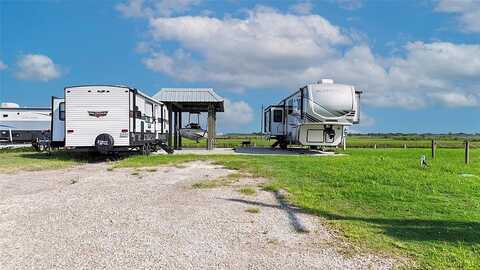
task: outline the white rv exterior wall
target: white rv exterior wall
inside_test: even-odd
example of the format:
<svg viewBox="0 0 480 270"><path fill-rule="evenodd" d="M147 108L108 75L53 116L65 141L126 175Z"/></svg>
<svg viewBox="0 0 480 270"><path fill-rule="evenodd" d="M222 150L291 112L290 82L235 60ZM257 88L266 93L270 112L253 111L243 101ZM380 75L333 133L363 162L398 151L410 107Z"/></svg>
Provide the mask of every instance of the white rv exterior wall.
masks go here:
<svg viewBox="0 0 480 270"><path fill-rule="evenodd" d="M11 130L38 131L43 131L50 130L51 117L50 116L51 110L48 108L40 108L36 109L28 108L0 108L0 125L11 126ZM5 128L0 127L0 130Z"/></svg>
<svg viewBox="0 0 480 270"><path fill-rule="evenodd" d="M80 87L65 88L66 127L67 133L65 136L65 147L93 147L95 144L95 138L102 133L110 134L114 140L114 146L129 146L129 134L120 132L125 129L129 130L129 95L130 91L127 87L105 86L80 86ZM99 117L90 116L88 112L101 112L107 110L107 115Z"/></svg>
<svg viewBox="0 0 480 270"><path fill-rule="evenodd" d="M52 142L63 142L65 139L65 121L61 119L60 118L60 104L63 103L64 105L64 99L62 98L53 98L52 103L52 131L51 129Z"/></svg>

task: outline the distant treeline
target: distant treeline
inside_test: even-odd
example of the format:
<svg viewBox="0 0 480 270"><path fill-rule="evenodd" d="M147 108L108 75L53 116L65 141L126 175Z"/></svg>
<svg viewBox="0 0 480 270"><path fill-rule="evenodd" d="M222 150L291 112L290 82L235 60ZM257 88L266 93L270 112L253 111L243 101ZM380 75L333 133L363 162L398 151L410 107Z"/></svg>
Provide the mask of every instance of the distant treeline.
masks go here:
<svg viewBox="0 0 480 270"><path fill-rule="evenodd" d="M442 134L434 133L350 133L349 136L361 138L391 139L400 140L429 140L433 139L440 140L463 140L467 139L472 140L480 140L480 133L469 134L467 133L446 133ZM227 133L217 137L228 138L237 138L260 137L264 135L260 133Z"/></svg>
<svg viewBox="0 0 480 270"><path fill-rule="evenodd" d="M426 133L421 134L413 133L364 133L360 134L356 133L352 133L348 135L352 137L362 138L383 139L387 139L407 141L412 140L410 141L421 140L433 140L431 139L440 140L456 140L463 141L467 139L471 141L480 141L480 133L471 134L463 133L448 133L444 134Z"/></svg>

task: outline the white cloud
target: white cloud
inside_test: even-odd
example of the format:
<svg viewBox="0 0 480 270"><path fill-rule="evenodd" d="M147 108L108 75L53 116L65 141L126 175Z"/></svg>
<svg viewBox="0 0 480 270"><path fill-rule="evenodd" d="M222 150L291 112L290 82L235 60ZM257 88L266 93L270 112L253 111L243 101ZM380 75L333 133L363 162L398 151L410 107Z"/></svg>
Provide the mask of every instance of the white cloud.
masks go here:
<svg viewBox="0 0 480 270"><path fill-rule="evenodd" d="M351 10L357 9L361 8L363 4L362 1L363 0L333 0L336 1L339 6L344 9Z"/></svg>
<svg viewBox="0 0 480 270"><path fill-rule="evenodd" d="M151 17L158 16L167 17L176 14L182 13L187 11L193 6L199 4L202 0L126 0L128 1L119 4L114 7L126 17Z"/></svg>
<svg viewBox="0 0 480 270"><path fill-rule="evenodd" d="M253 109L249 105L249 104L244 101L231 101L226 98L224 104L225 112L218 114L218 126L227 129L234 129L240 131L242 126L243 128L252 122L254 118L253 113Z"/></svg>
<svg viewBox="0 0 480 270"><path fill-rule="evenodd" d="M381 57L374 54L364 39L360 41L351 34L334 25L319 15L304 15L284 14L268 8L255 8L244 18L211 18L199 16L157 17L149 19L149 32L151 36L143 61L146 67L181 81L194 82L206 82L229 90L263 89L270 88L295 89L303 84L316 81L322 78L333 78L336 82L352 84L365 92L362 100L367 104L375 106L414 108L428 106L435 103L447 106L476 106L480 99L480 44L456 44L444 42L414 42L408 43L396 53L402 56ZM171 51L161 48L171 48L168 43L173 43L178 48Z"/></svg>
<svg viewBox="0 0 480 270"><path fill-rule="evenodd" d="M179 43L181 48L170 54L160 51L152 54L143 62L150 68L187 81L214 81L230 87L239 88L276 86L282 83L296 81L290 77L296 73L303 73L305 68L316 64L318 60L334 56L339 53L331 46L348 44L351 40L342 33L339 28L332 25L325 19L317 15L305 16L298 16L287 14L281 14L271 10L262 8L251 11L246 19L227 18L223 19L187 16L170 18L157 18L150 20L150 32L155 41L161 43L170 41Z"/></svg>
<svg viewBox="0 0 480 270"><path fill-rule="evenodd" d="M58 78L61 74L60 67L53 62L48 56L39 54L27 54L22 56L21 56L17 62L17 69L15 74L18 79L25 80L32 80L47 81Z"/></svg>
<svg viewBox="0 0 480 270"><path fill-rule="evenodd" d="M431 96L437 99L446 105L452 107L464 107L477 106L479 105L479 101L478 96L476 96L472 94L465 94L453 92L449 92L451 93L435 93Z"/></svg>
<svg viewBox="0 0 480 270"><path fill-rule="evenodd" d="M116 10L123 14L126 17L142 17L147 16L148 10L145 10L144 4L144 0L130 0L126 2L118 4L115 6Z"/></svg>
<svg viewBox="0 0 480 270"><path fill-rule="evenodd" d="M365 113L362 111L360 114L361 120L359 124L352 126L351 126L347 128L349 134L356 133L364 133L374 129L376 122L375 118L371 117L370 115Z"/></svg>
<svg viewBox="0 0 480 270"><path fill-rule="evenodd" d="M310 1L306 1L304 2L300 2L290 7L290 10L295 13L304 15L312 13L313 7L312 3Z"/></svg>
<svg viewBox="0 0 480 270"><path fill-rule="evenodd" d="M463 31L468 32L480 32L480 1L476 0L440 0L437 5L435 9L440 12L453 13L458 15L457 18L461 26Z"/></svg>
<svg viewBox="0 0 480 270"><path fill-rule="evenodd" d="M360 127L363 128L368 127L372 127L376 124L376 120L374 118L367 114L363 112L361 112L360 117L361 115Z"/></svg>
<svg viewBox="0 0 480 270"><path fill-rule="evenodd" d="M7 69L8 66L1 60L0 61L0 71L3 70Z"/></svg>

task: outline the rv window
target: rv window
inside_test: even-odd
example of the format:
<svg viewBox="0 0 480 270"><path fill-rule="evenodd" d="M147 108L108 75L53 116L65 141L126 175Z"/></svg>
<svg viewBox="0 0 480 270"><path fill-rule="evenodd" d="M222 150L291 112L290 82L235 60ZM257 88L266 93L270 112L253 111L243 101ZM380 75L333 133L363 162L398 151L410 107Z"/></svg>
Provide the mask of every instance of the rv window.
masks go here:
<svg viewBox="0 0 480 270"><path fill-rule="evenodd" d="M288 109L288 114L292 114L293 112L293 99L289 99L291 100L288 100L288 107L287 105Z"/></svg>
<svg viewBox="0 0 480 270"><path fill-rule="evenodd" d="M136 111L136 118L138 119L142 119L142 115L141 111Z"/></svg>
<svg viewBox="0 0 480 270"><path fill-rule="evenodd" d="M144 118L145 122L147 123L151 123L151 117L145 115Z"/></svg>
<svg viewBox="0 0 480 270"><path fill-rule="evenodd" d="M59 120L64 121L65 121L65 103L63 102L62 101L59 105Z"/></svg>
<svg viewBox="0 0 480 270"><path fill-rule="evenodd" d="M273 122L282 122L283 114L282 110L276 109L278 110L274 110L273 118Z"/></svg>
<svg viewBox="0 0 480 270"><path fill-rule="evenodd" d="M9 117L8 116L8 114L3 114L3 118Z"/></svg>

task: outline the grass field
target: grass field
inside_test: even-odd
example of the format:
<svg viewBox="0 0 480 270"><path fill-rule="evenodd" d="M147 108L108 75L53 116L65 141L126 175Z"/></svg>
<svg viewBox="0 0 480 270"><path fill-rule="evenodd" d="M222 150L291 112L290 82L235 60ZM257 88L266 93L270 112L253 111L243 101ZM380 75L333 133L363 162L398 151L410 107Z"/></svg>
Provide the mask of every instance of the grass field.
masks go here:
<svg viewBox="0 0 480 270"><path fill-rule="evenodd" d="M420 168L420 156L425 154L428 158L430 150L426 148L399 148L379 149L362 149L350 148L346 156L328 157L288 156L204 156L184 155L132 156L116 163L114 167L144 167L171 164L201 159L209 159L227 166L271 179L268 189L286 189L291 194L289 200L306 211L326 218L329 225L340 230L345 238L358 246L413 258L416 264L410 266L425 269L478 269L480 265L480 149L471 149L471 165L463 165L463 150L439 148L436 160L429 160L429 167L425 169ZM72 159L70 155L60 152L51 154L26 152L18 151L0 151L0 172L62 168L88 161L81 158ZM357 138L364 144L373 142L378 144L382 139L402 145L402 141L419 142L406 138L368 138ZM462 139L443 139L448 143L462 145ZM269 141L258 139L257 142L264 143ZM242 138L233 138L240 142ZM349 141L353 144L355 137ZM423 141L429 143L428 139Z"/></svg>
<svg viewBox="0 0 480 270"><path fill-rule="evenodd" d="M432 269L477 269L480 265L480 150L472 150L472 164L468 166L463 164L463 151L453 149L439 149L437 161L430 161L430 167L426 169L420 168L419 159L422 154L428 154L428 149L355 149L347 151L349 155L334 157L276 156L165 156L147 157L137 156L120 161L117 166L124 167L152 166L173 162L186 161L194 159L212 159L228 167L247 171L255 175L272 178L270 189L284 188L291 194L290 200L300 207L313 214L325 217L330 225L342 231L345 238L362 247L413 258L416 263L413 267Z"/></svg>
<svg viewBox="0 0 480 270"><path fill-rule="evenodd" d="M403 135L391 136L380 136L358 135L350 135L347 140L347 146L350 148L374 148L375 145L378 148L403 148L405 145L408 148L430 148L432 139L436 139L438 147L449 148L462 148L466 137L456 136L426 136L416 135L407 136ZM242 141L249 141L253 145L260 147L268 147L272 145L275 140L268 140L261 136L245 135L238 135L236 136L218 136L216 143L217 147L226 147L231 148L241 146ZM203 140L198 143L197 142L183 138L182 141L184 147L202 148L206 148L206 140ZM469 136L472 148L480 148L480 138Z"/></svg>
<svg viewBox="0 0 480 270"><path fill-rule="evenodd" d="M28 149L23 149L6 151L4 150L0 151L0 173L10 173L22 170L28 171L32 171L50 169L56 169L63 168L87 161L83 159L75 159L63 152L58 152L53 154L33 152L32 149L26 148Z"/></svg>

